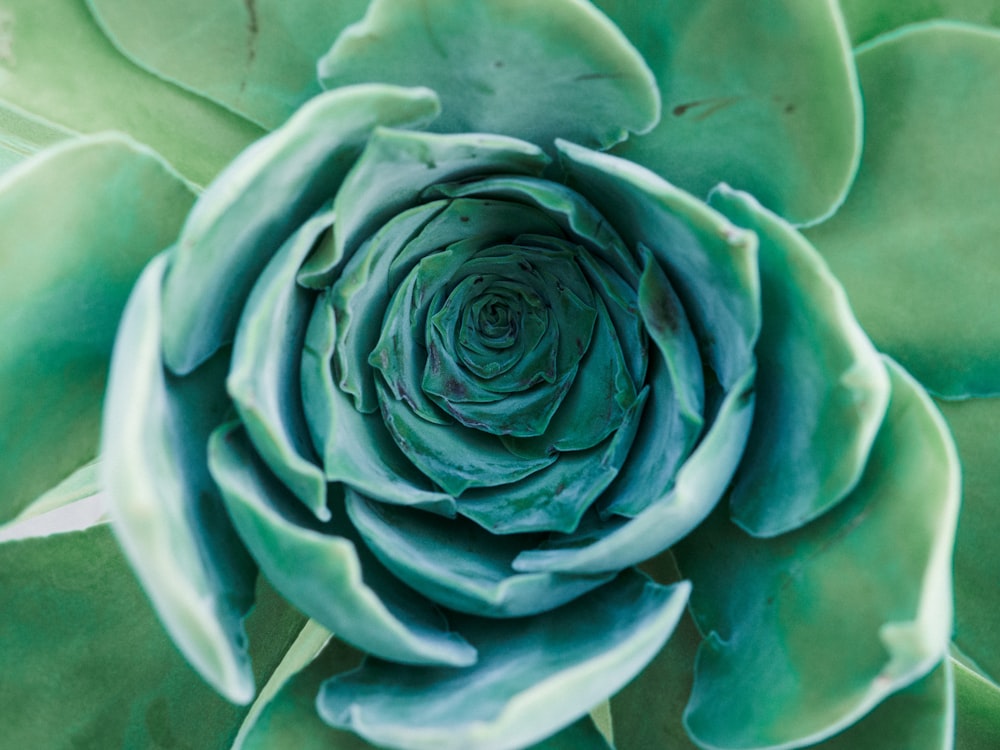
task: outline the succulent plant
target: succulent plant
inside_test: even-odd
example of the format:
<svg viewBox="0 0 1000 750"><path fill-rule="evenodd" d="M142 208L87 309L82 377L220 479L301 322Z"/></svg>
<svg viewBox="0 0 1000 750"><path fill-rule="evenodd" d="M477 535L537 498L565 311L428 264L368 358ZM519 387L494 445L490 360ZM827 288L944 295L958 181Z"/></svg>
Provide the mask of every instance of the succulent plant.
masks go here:
<svg viewBox="0 0 1000 750"><path fill-rule="evenodd" d="M989 4L622 2L491 0L191 3L50 0L47 11L20 0L0 11L0 254L0 416L0 475L8 479L0 548L5 726L16 747L471 748L953 748L988 747L1000 737L993 516L1000 329L989 312L1000 278L991 250L998 150L991 139L1000 99L989 82L1000 70L1000 11ZM964 474L966 513L957 527Z"/></svg>

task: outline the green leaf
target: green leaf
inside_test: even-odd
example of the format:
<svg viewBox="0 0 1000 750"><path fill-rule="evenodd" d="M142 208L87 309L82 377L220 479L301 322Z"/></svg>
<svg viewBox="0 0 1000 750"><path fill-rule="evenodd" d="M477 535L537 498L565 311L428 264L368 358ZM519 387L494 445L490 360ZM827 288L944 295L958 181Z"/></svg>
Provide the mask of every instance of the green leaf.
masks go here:
<svg viewBox="0 0 1000 750"><path fill-rule="evenodd" d="M715 211L642 167L611 155L594 152L564 141L557 144L568 184L589 200L613 225L629 248L647 247L668 276L682 302L708 366L712 368L723 387L727 389L746 376L754 361L753 347L760 328L760 298L757 271L757 239L753 233L738 228Z"/></svg>
<svg viewBox="0 0 1000 750"><path fill-rule="evenodd" d="M960 743L954 745L955 713L955 683L950 660L946 659L926 676L889 696L855 724L830 739L810 747L810 750L882 750L887 747L915 750L952 750L954 746L962 750L973 750Z"/></svg>
<svg viewBox="0 0 1000 750"><path fill-rule="evenodd" d="M358 411L353 400L334 383L334 366L332 362L337 342L337 321L329 290L316 303L307 331L301 366L303 402L309 404L306 417L317 450L322 456L326 478L332 482L342 482L365 494L377 497L384 501L421 507L452 517L456 511L454 499L433 486L402 454L385 425L380 414L366 414Z"/></svg>
<svg viewBox="0 0 1000 750"><path fill-rule="evenodd" d="M72 136L71 132L50 122L19 109L5 102L0 102L0 173L4 172L27 157L46 147L53 145ZM4 24L0 16L0 30Z"/></svg>
<svg viewBox="0 0 1000 750"><path fill-rule="evenodd" d="M766 0L734 6L729 0L597 0L636 45L656 75L665 109L659 125L648 135L632 138L614 149L617 154L648 167L683 188L703 197L720 181L755 195L765 206L793 223L811 223L831 214L842 201L856 172L861 145L861 103L847 36L836 0L803 3L796 0Z"/></svg>
<svg viewBox="0 0 1000 750"><path fill-rule="evenodd" d="M593 448L561 453L553 464L519 481L496 487L470 488L463 493L457 505L458 513L473 520L494 534L502 534L547 531L570 533L577 529L586 511L617 476L628 458L644 413L644 409L650 390L645 388L638 396L613 434Z"/></svg>
<svg viewBox="0 0 1000 750"><path fill-rule="evenodd" d="M373 129L380 124L419 125L437 114L437 101L431 91L380 86L362 86L325 93L307 102L286 125L244 151L203 194L188 219L173 255L164 293L165 319L170 322L164 331L165 361L178 374L187 373L233 337L241 310L258 276L286 238L333 196Z"/></svg>
<svg viewBox="0 0 1000 750"><path fill-rule="evenodd" d="M263 134L259 127L204 99L187 92L134 66L112 46L89 14L83 0L49 0L44 5L32 0L9 0L4 3L0 21L4 43L0 45L0 97L19 108L77 132L90 133L111 129L125 131L165 156L190 180L204 185L246 145Z"/></svg>
<svg viewBox="0 0 1000 750"><path fill-rule="evenodd" d="M555 537L538 548L524 551L514 560L513 569L524 572L553 571L587 573L611 571L646 560L680 540L702 522L722 496L743 451L754 408L752 370L725 398L712 426L677 474L675 483L669 488L654 486L646 491L654 496L647 507L632 518L613 517L597 524L584 524L573 534ZM640 478L648 467L655 466L657 441L646 439L640 434L632 449L631 461L627 459L622 473L635 471ZM658 426L655 388L644 422L648 431L655 431ZM613 484L608 491L613 498L615 489ZM638 487L638 480L634 478L632 487Z"/></svg>
<svg viewBox="0 0 1000 750"><path fill-rule="evenodd" d="M985 25L1000 26L1000 9L995 0L912 0L902 3L891 0L839 0L853 44L860 45L883 33L911 23L939 19L950 19Z"/></svg>
<svg viewBox="0 0 1000 750"><path fill-rule="evenodd" d="M955 747L959 750L993 750L1000 745L1000 687L980 674L961 660L951 659L955 677L956 726L956 740Z"/></svg>
<svg viewBox="0 0 1000 750"><path fill-rule="evenodd" d="M522 617L553 609L610 580L613 574L586 576L552 573L516 573L510 564L525 545L534 543L533 537L495 535L463 519L447 519L417 510L383 504L348 491L347 496L348 515L367 545L387 568L401 580L433 601L456 611L488 617Z"/></svg>
<svg viewBox="0 0 1000 750"><path fill-rule="evenodd" d="M30 501L97 454L101 399L116 327L129 292L145 262L173 240L194 198L182 179L150 151L122 136L101 136L60 144L0 177L0 391L0 481L5 489L0 507L0 521L14 516Z"/></svg>
<svg viewBox="0 0 1000 750"><path fill-rule="evenodd" d="M332 728L323 722L317 713L316 702L322 683L332 675L351 670L359 664L364 655L334 637L316 658L286 682L274 698L265 705L252 726L246 727L242 744L235 744L233 750L373 750L380 750L351 732Z"/></svg>
<svg viewBox="0 0 1000 750"><path fill-rule="evenodd" d="M488 133L468 133L449 135L382 129L376 131L341 186L334 205L337 221L334 231L338 257L350 256L359 245L389 219L416 204L424 191L437 183L501 173L539 175L550 161L539 148L527 142Z"/></svg>
<svg viewBox="0 0 1000 750"><path fill-rule="evenodd" d="M879 349L898 359L925 387L947 398L1000 393L1000 329L993 314L1000 287L1000 266L997 262L994 184L1000 169L1000 151L995 146L996 123L1000 120L1000 91L992 83L1000 74L1000 31L942 22L914 26L886 36L859 51L857 60L866 102L865 149L861 169L847 201L835 217L807 233L845 287L860 322Z"/></svg>
<svg viewBox="0 0 1000 750"><path fill-rule="evenodd" d="M882 361L853 316L843 290L814 249L794 229L746 195L721 186L712 195L709 203L737 224L758 233L763 309L762 331L756 347L758 369L757 408L747 447L729 496L733 520L750 534L772 537L801 526L829 509L849 492L860 478L889 401L889 379Z"/></svg>
<svg viewBox="0 0 1000 750"><path fill-rule="evenodd" d="M258 452L274 473L323 521L331 517L326 505L326 480L313 446L307 425L301 388L300 367L307 326L316 293L298 286L296 279L300 266L322 233L328 230L334 218L328 209L310 219L288 239L264 270L254 287L241 317L235 339L231 364L226 384L248 433Z"/></svg>
<svg viewBox="0 0 1000 750"><path fill-rule="evenodd" d="M963 468L963 496L954 561L956 622L954 640L964 653L994 680L1000 679L1000 643L997 638L1000 627L1000 581L994 551L1000 527L1000 519L996 513L1000 483L1000 436L996 427L1000 422L1000 399L972 399L958 402L938 402L954 434Z"/></svg>
<svg viewBox="0 0 1000 750"><path fill-rule="evenodd" d="M0 699L4 716L3 743L11 747L77 750L84 748L197 748L207 750L228 750L245 710L228 703L199 678L165 635L106 523L80 531L0 544L0 625L4 646L0 651ZM259 683L268 678L304 620L264 586L257 591L257 606L246 622Z"/></svg>
<svg viewBox="0 0 1000 750"><path fill-rule="evenodd" d="M164 370L161 354L160 292L167 254L162 254L147 266L128 302L115 346L103 418L102 477L118 539L167 629L194 668L221 693L235 703L249 703L254 689L242 620L252 603L252 588L256 569L235 534L206 468L206 446L208 435L230 407L223 385L228 358L221 354L185 380L170 377Z"/></svg>
<svg viewBox="0 0 1000 750"><path fill-rule="evenodd" d="M611 700L611 711L614 730L615 747L619 750L651 750L658 747L667 750L698 750L689 737L682 724L682 715L692 689L696 653L702 638L687 610L679 620L676 630L666 644L646 667ZM680 579L671 553L667 552L642 564L642 569L661 583L675 582Z"/></svg>
<svg viewBox="0 0 1000 750"><path fill-rule="evenodd" d="M276 128L304 102L321 91L316 80L315 60L328 50L339 32L347 25L362 18L367 0L298 0L292 4L283 0L247 0L227 3L222 0L155 0L138 4L125 0L86 0L100 26L118 49L140 66L195 93L202 94L267 129Z"/></svg>
<svg viewBox="0 0 1000 750"><path fill-rule="evenodd" d="M855 490L838 506L801 529L770 539L754 539L732 523L722 507L675 549L681 573L693 582L692 610L699 628L708 637L698 652L694 689L685 717L686 727L701 745L732 748L790 747L822 741L856 722L889 695L926 675L945 654L952 623L951 557L959 500L959 465L945 424L926 395L898 366L887 360L893 385L889 411L874 444L865 472Z"/></svg>
<svg viewBox="0 0 1000 750"><path fill-rule="evenodd" d="M529 0L481 0L471 3L460 0L426 0L418 4L401 0L374 0L362 22L347 29L319 65L320 80L326 88L368 81L429 86L442 98L442 117L431 127L440 132L479 132L509 135L537 143L548 150L557 136L593 147L606 147L625 139L627 131L644 132L656 124L661 106L651 71L621 32L590 4L581 0L548 0L543 4Z"/></svg>
<svg viewBox="0 0 1000 750"><path fill-rule="evenodd" d="M585 716L556 734L532 746L525 750L614 750L590 716Z"/></svg>
<svg viewBox="0 0 1000 750"><path fill-rule="evenodd" d="M266 725L268 721L267 716L272 705L280 693L295 675L314 661L331 640L331 633L315 621L310 619L304 625L295 640L289 647L265 684L263 684L254 703L249 708L233 744L235 750L245 747L248 738L252 736L259 725Z"/></svg>
<svg viewBox="0 0 1000 750"><path fill-rule="evenodd" d="M480 652L479 662L468 668L415 668L368 658L358 671L339 675L324 684L317 703L322 718L333 726L352 729L374 743L423 750L464 750L471 747L483 750L523 746L539 740L575 720L631 679L661 648L682 613L690 589L686 583L664 588L629 570L610 583L554 611L524 619L499 621L455 616L455 625Z"/></svg>
<svg viewBox="0 0 1000 750"><path fill-rule="evenodd" d="M402 585L377 562L358 539L342 510L343 498L330 498L334 516L330 523L321 523L279 482L258 457L238 422L217 429L209 446L209 460L213 476L221 488L229 513L266 577L296 606L328 629L368 652L407 663L466 665L475 662L475 651L459 635L449 631L442 615L432 605Z"/></svg>

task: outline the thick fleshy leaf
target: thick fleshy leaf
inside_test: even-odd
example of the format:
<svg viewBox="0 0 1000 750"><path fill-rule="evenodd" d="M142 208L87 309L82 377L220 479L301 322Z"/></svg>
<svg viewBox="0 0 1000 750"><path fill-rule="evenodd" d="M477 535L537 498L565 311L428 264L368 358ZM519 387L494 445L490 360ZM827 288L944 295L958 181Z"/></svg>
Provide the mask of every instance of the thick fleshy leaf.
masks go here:
<svg viewBox="0 0 1000 750"><path fill-rule="evenodd" d="M656 76L663 97L664 113L659 125L648 135L632 138L614 150L620 155L650 168L681 187L703 198L720 181L755 195L764 205L794 223L809 223L830 214L842 201L856 170L861 146L861 103L847 36L836 0L802 3L797 0L759 0L736 7L728 0L678 0L672 1L596 0L642 52Z"/></svg>
<svg viewBox="0 0 1000 750"><path fill-rule="evenodd" d="M888 747L910 750L953 750L955 723L955 687L951 664L947 658L924 677L891 695L855 724L828 740L810 747L810 750L882 750ZM959 742L959 750L975 750Z"/></svg>
<svg viewBox="0 0 1000 750"><path fill-rule="evenodd" d="M357 670L325 682L317 702L321 717L333 726L349 728L375 743L424 750L466 750L509 750L535 742L587 713L590 707L612 694L635 675L663 645L681 615L691 587L687 583L665 588L630 570L604 586L552 612L529 618L499 622L479 618L455 617L456 626L477 648L481 657L475 666L464 669L446 668L420 669L369 659Z"/></svg>
<svg viewBox="0 0 1000 750"><path fill-rule="evenodd" d="M591 576L551 573L516 573L510 564L524 546L535 542L533 537L495 535L464 519L447 519L416 510L381 504L348 491L347 512L370 550L400 579L435 602L461 612L488 617L522 617L553 609L610 580L612 574Z"/></svg>
<svg viewBox="0 0 1000 750"><path fill-rule="evenodd" d="M303 402L307 404L306 419L317 451L322 456L325 475L332 482L343 482L363 493L387 502L417 506L449 516L455 515L455 502L453 498L432 486L429 480L418 472L400 451L379 414L363 414L356 409L354 401L334 384L334 367L332 360L337 339L336 319L329 293L317 300L307 331L301 366Z"/></svg>
<svg viewBox="0 0 1000 750"><path fill-rule="evenodd" d="M367 0L309 0L290 3L283 0L246 0L242 3L219 0L155 0L138 4L125 0L86 0L96 19L118 49L139 65L183 87L207 97L270 130L278 126L304 102L321 91L316 80L315 61L327 51L341 29L363 17Z"/></svg>
<svg viewBox="0 0 1000 750"><path fill-rule="evenodd" d="M382 384L378 382L384 422L396 442L414 465L451 495L455 497L471 487L492 487L518 481L550 465L557 459L556 455L527 458L517 456L506 449L498 437L456 423L445 425L428 422L412 411L408 405L395 399Z"/></svg>
<svg viewBox="0 0 1000 750"><path fill-rule="evenodd" d="M628 458L639 427L642 421L649 390L644 388L626 413L622 422L611 436L591 449L562 453L553 464L519 481L494 488L473 488L465 491L457 505L458 513L473 520L494 534L537 532L573 533L587 510L615 478Z"/></svg>
<svg viewBox="0 0 1000 750"><path fill-rule="evenodd" d="M432 127L437 131L497 133L526 139L549 149L557 136L593 147L607 147L624 139L628 132L646 132L656 123L660 112L659 96L650 69L620 31L589 3L582 0L548 0L543 4L529 0L427 0L417 4L403 0L375 0L362 22L347 29L319 65L320 80L326 88L366 82L424 85L434 89L442 99L442 116Z"/></svg>
<svg viewBox="0 0 1000 750"><path fill-rule="evenodd" d="M667 483L667 478L655 471L658 442L642 432L654 433L659 425L655 386L640 430L621 475L630 491L641 491L643 475L652 474L655 482L645 490L653 496L647 507L632 518L610 518L599 523L581 527L576 533L554 538L538 549L525 551L516 558L513 567L520 571L553 571L595 573L614 570L646 560L680 540L706 518L721 497L742 454L754 411L753 374L752 370L725 398L710 429L677 474L675 482ZM613 498L618 486L613 484L607 492Z"/></svg>
<svg viewBox="0 0 1000 750"><path fill-rule="evenodd" d="M951 19L995 27L1000 26L1000 8L994 0L912 0L902 3L891 0L839 0L853 45L859 45L872 39L881 34L908 24L935 19Z"/></svg>
<svg viewBox="0 0 1000 750"><path fill-rule="evenodd" d="M164 632L106 523L84 530L0 544L0 626L4 647L0 651L0 703L3 707L3 744L12 748L119 748L188 747L209 750L228 750L245 710L224 700L193 671ZM304 620L267 587L258 588L254 610L246 622L258 685L270 675Z"/></svg>
<svg viewBox="0 0 1000 750"><path fill-rule="evenodd" d="M348 169L374 128L385 124L418 126L437 115L437 98L427 89L403 89L386 86L359 86L322 94L311 100L281 129L254 144L240 155L200 198L187 221L173 257L164 293L166 327L164 331L165 360L174 372L187 373L233 337L241 310L258 276L286 238L334 195Z"/></svg>
<svg viewBox="0 0 1000 750"><path fill-rule="evenodd" d="M689 732L707 747L744 748L792 748L824 740L857 721L888 696L927 674L944 657L952 624L951 555L959 498L959 465L945 423L918 385L895 364L887 361L893 383L889 411L874 444L866 471L854 491L838 506L805 527L772 539L753 539L730 521L723 506L675 549L681 571L695 586L691 606L700 630L708 635L697 656L694 690L684 719Z"/></svg>
<svg viewBox="0 0 1000 750"><path fill-rule="evenodd" d="M238 151L263 134L259 127L211 102L183 90L136 67L117 51L97 26L82 0L50 0L43 5L33 0L7 0L0 15L4 43L0 45L0 99L75 132L90 133L112 129L124 131L162 154L192 181L205 185Z"/></svg>
<svg viewBox="0 0 1000 750"><path fill-rule="evenodd" d="M327 645L332 637L330 632L314 620L308 619L288 648L267 681L262 686L255 700L247 712L233 743L235 750L243 748L248 737L257 726L259 721L291 678L314 661Z"/></svg>
<svg viewBox="0 0 1000 750"><path fill-rule="evenodd" d="M956 723L955 731L956 737L955 747L959 750L993 750L1000 745L1000 687L980 674L962 661L952 659L955 678Z"/></svg>
<svg viewBox="0 0 1000 750"><path fill-rule="evenodd" d="M348 671L356 667L363 655L340 641L331 640L315 660L284 683L280 691L263 709L234 745L233 750L275 750L279 748L294 748L298 750L379 750L375 746L353 733L331 727L322 722L316 710L316 697L323 681L332 675ZM591 718L586 716L555 735L525 750L612 750Z"/></svg>
<svg viewBox="0 0 1000 750"><path fill-rule="evenodd" d="M687 610L679 620L676 630L666 644L644 669L610 701L616 750L651 750L658 747L667 750L698 750L689 737L682 724L682 715L692 689L695 657L702 638ZM668 551L642 564L641 569L659 583L674 583L680 580L672 554Z"/></svg>
<svg viewBox="0 0 1000 750"><path fill-rule="evenodd" d="M630 248L647 247L669 278L682 302L705 356L724 388L729 388L753 367L753 347L760 328L760 304L756 262L757 236L735 226L718 213L637 164L561 141L557 144L568 183L592 203L606 217L611 217L615 228Z"/></svg>
<svg viewBox="0 0 1000 750"><path fill-rule="evenodd" d="M100 408L114 332L132 286L146 261L172 242L194 198L181 179L150 151L123 137L99 136L59 145L4 175L0 182L0 358L0 482L5 490L0 504L0 521L12 517L36 496L97 455Z"/></svg>
<svg viewBox="0 0 1000 750"><path fill-rule="evenodd" d="M5 102L0 102L0 173L4 172L27 157L42 149L72 136L71 132L39 117L32 115Z"/></svg>
<svg viewBox="0 0 1000 750"><path fill-rule="evenodd" d="M296 279L300 266L321 233L329 228L333 217L327 209L314 216L289 238L265 269L255 285L239 323L227 383L227 389L258 452L274 473L322 520L329 520L330 515L326 505L326 480L312 443L305 416L300 374L301 354L316 293L298 286Z"/></svg>
<svg viewBox="0 0 1000 750"><path fill-rule="evenodd" d="M414 205L425 189L437 183L501 173L539 175L550 161L537 146L528 142L489 133L434 134L381 128L370 138L363 152L344 180L344 184L337 193L334 206L337 217L334 233L338 256L348 255L383 223Z"/></svg>
<svg viewBox="0 0 1000 750"><path fill-rule="evenodd" d="M1000 173L1000 151L995 146L996 124L1000 119L1000 90L991 83L1000 75L1000 31L937 21L889 34L858 52L857 61L866 102L865 150L859 175L846 203L834 218L807 233L845 287L859 320L878 348L896 358L930 390L946 397L1000 394L1000 328L995 321L996 298L1000 292L1000 276L995 237L996 174Z"/></svg>
<svg viewBox="0 0 1000 750"><path fill-rule="evenodd" d="M170 377L164 369L161 354L161 285L167 257L164 253L148 265L130 297L116 341L103 417L103 482L118 539L171 636L192 665L222 694L236 703L249 703L254 689L241 620L252 603L252 585L257 570L235 535L207 471L206 438L230 408L223 384L228 360L222 353L184 380Z"/></svg>
<svg viewBox="0 0 1000 750"><path fill-rule="evenodd" d="M213 476L221 489L228 509L239 532L268 579L296 606L340 637L372 654L407 663L465 665L475 662L476 652L459 636L448 631L445 619L433 606L409 590L387 573L359 542L342 510L343 498L330 498L334 517L330 523L321 523L304 509L262 462L237 422L218 429L209 445L209 462Z"/></svg>
<svg viewBox="0 0 1000 750"><path fill-rule="evenodd" d="M380 750L351 732L332 728L321 720L316 709L316 699L322 683L332 675L351 670L358 666L364 655L337 638L332 638L314 660L288 679L277 694L262 709L252 726L246 726L232 750L275 750L287 748L297 750Z"/></svg>
<svg viewBox="0 0 1000 750"><path fill-rule="evenodd" d="M954 639L959 648L995 681L1000 679L1000 643L996 637L1000 629L1000 577L993 553L1000 527L997 511L1000 482L1000 430L1000 398L938 403L955 437L963 469L963 498L956 543L954 569L956 620Z"/></svg>
<svg viewBox="0 0 1000 750"><path fill-rule="evenodd" d="M709 203L737 224L758 233L763 323L757 346L757 409L745 452L729 496L733 520L752 535L773 536L797 528L830 508L851 490L860 477L889 401L889 378L881 359L853 316L844 293L816 251L796 231L749 196L723 186L714 191Z"/></svg>
<svg viewBox="0 0 1000 750"><path fill-rule="evenodd" d="M37 535L33 529L24 534L24 530L29 527L28 520L43 536L50 528L54 534L61 530L80 529L93 525L99 520L107 520L104 498L100 493L100 462L96 460L83 466L58 484L40 495L9 523L0 525L0 541L7 541L9 533L17 526L18 538ZM58 525L46 525L57 518L70 523L70 528L62 528ZM64 507L75 503L73 512L60 512Z"/></svg>

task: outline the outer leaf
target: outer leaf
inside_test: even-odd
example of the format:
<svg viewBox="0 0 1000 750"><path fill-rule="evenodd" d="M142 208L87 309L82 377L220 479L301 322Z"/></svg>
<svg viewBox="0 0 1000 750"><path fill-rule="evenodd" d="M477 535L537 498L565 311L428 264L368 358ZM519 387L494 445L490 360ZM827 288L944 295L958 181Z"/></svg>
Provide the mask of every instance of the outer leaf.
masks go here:
<svg viewBox="0 0 1000 750"><path fill-rule="evenodd" d="M1000 285L995 236L996 175L1000 172L1000 150L995 147L996 122L1000 121L1000 90L991 84L1000 74L1000 31L942 22L914 26L886 36L859 52L857 60L866 101L866 143L862 166L847 202L834 218L808 233L846 288L859 319L878 347L896 358L930 390L949 398L1000 393L1000 329L993 315Z"/></svg>
<svg viewBox="0 0 1000 750"><path fill-rule="evenodd" d="M187 89L202 94L269 130L278 126L307 100L320 92L315 73L315 60L327 51L341 29L363 16L366 0L312 0L289 2L282 0L156 0L138 3L127 0L86 0L100 25L118 49L140 66Z"/></svg>
<svg viewBox="0 0 1000 750"><path fill-rule="evenodd" d="M425 0L419 4L402 0L374 0L362 22L347 29L318 67L324 88L364 82L381 82L432 87L442 98L442 116L432 127L441 132L478 132L511 135L549 148L557 136L592 147L606 147L625 139L627 131L646 132L659 118L659 97L650 71L622 33L585 0L548 0L543 4L529 0L479 0L473 3L456 0Z"/></svg>
<svg viewBox="0 0 1000 750"><path fill-rule="evenodd" d="M77 132L91 133L111 129L124 130L164 155L189 179L205 185L241 149L262 134L260 128L206 100L186 92L134 66L115 49L93 21L82 0L6 0L0 18L0 96L9 103Z"/></svg>
<svg viewBox="0 0 1000 750"><path fill-rule="evenodd" d="M193 672L163 631L107 525L97 525L87 530L0 544L0 638L4 644L0 652L0 703L3 707L3 744L8 747L71 750L106 748L197 748L205 750L228 750L244 710L223 700ZM271 673L303 619L270 590L262 588L246 625L254 645L253 658L261 681Z"/></svg>
<svg viewBox="0 0 1000 750"><path fill-rule="evenodd" d="M58 146L5 175L0 182L0 482L4 489L0 507L0 521L13 516L33 498L96 455L101 401L116 326L129 292L145 261L172 241L194 198L181 179L150 151L121 136L100 136Z"/></svg>
<svg viewBox="0 0 1000 750"><path fill-rule="evenodd" d="M437 101L432 92L383 86L362 86L330 92L312 99L282 128L243 152L201 197L187 221L173 257L164 297L165 313L164 347L166 363L177 373L187 373L233 337L242 307L263 268L288 236L335 194L345 173L374 128L379 124L420 125L437 114Z"/></svg>
<svg viewBox="0 0 1000 750"><path fill-rule="evenodd" d="M951 660L955 675L956 709L956 749L961 750L992 750L1000 745L1000 688L960 660Z"/></svg>
<svg viewBox="0 0 1000 750"><path fill-rule="evenodd" d="M476 661L475 651L458 635L448 631L444 617L431 605L387 574L357 539L339 506L343 498L336 498L338 512L330 524L321 524L283 487L260 460L237 422L217 429L210 444L209 460L213 476L221 487L227 507L241 535L259 563L264 574L297 606L331 631L368 652L405 663L467 665Z"/></svg>
<svg viewBox="0 0 1000 750"><path fill-rule="evenodd" d="M954 748L955 718L955 683L950 660L946 659L924 677L888 697L869 714L853 725L834 737L810 748L816 750L882 750L888 747L910 750L950 750ZM973 750L958 743L959 750Z"/></svg>
<svg viewBox="0 0 1000 750"><path fill-rule="evenodd" d="M762 0L739 4L726 0L596 0L642 52L656 76L664 102L664 117L650 135L631 139L615 149L616 153L649 167L676 184L702 197L722 180L754 195L766 206L793 223L814 222L833 212L842 201L857 168L861 133L861 104L847 37L836 0L803 3L796 0Z"/></svg>
<svg viewBox="0 0 1000 750"><path fill-rule="evenodd" d="M722 186L713 193L710 203L738 225L754 230L760 239L759 252L764 324L756 348L758 371L757 405L753 426L729 497L733 520L752 535L772 536L797 528L836 504L859 480L889 401L889 378L880 358L852 314L842 288L832 276L816 251L791 227L760 206L753 198Z"/></svg>
<svg viewBox="0 0 1000 750"><path fill-rule="evenodd" d="M4 102L0 102L0 174L27 157L46 147L72 136L71 132ZM0 30L4 24L0 15Z"/></svg>
<svg viewBox="0 0 1000 750"><path fill-rule="evenodd" d="M165 373L160 350L160 290L167 255L160 255L147 267L131 296L117 337L103 422L103 482L119 539L169 633L192 665L222 694L236 703L249 703L254 687L241 620L251 603L255 568L234 534L207 471L205 450L208 434L230 406L222 384L227 360L221 356L184 380L171 379Z"/></svg>
<svg viewBox="0 0 1000 750"><path fill-rule="evenodd" d="M772 539L757 540L740 531L721 509L676 549L681 572L695 584L692 608L700 629L709 636L698 654L694 691L685 716L686 727L705 748L794 748L823 740L857 721L887 696L927 674L944 656L951 627L951 555L959 498L959 465L945 425L925 393L894 364L889 364L893 389L888 414L874 445L865 474L851 495L830 512L799 530Z"/></svg>
<svg viewBox="0 0 1000 750"><path fill-rule="evenodd" d="M348 731L335 729L323 723L316 710L316 699L323 681L332 675L355 668L364 655L334 637L311 663L289 679L274 698L265 706L252 727L246 731L242 744L236 744L232 750L277 750L286 748L298 750L378 750L376 746Z"/></svg>
<svg viewBox="0 0 1000 750"><path fill-rule="evenodd" d="M890 0L839 0L853 44L860 45L883 33L911 23L936 19L952 19L985 25L1000 26L1000 8L994 0L911 0L901 3Z"/></svg>
<svg viewBox="0 0 1000 750"><path fill-rule="evenodd" d="M360 669L325 682L317 703L322 718L333 726L349 728L376 743L415 749L508 750L525 746L544 737L586 713L588 707L607 697L635 675L664 643L680 617L690 589L686 583L664 588L629 570L610 583L553 612L519 620L497 621L456 617L456 625L475 645L481 657L475 666L464 669L445 668L419 669L368 659Z"/></svg>
<svg viewBox="0 0 1000 750"><path fill-rule="evenodd" d="M962 513L960 517L955 555L955 583L956 609L955 642L968 657L995 681L1000 679L1000 645L996 636L1000 629L1000 580L994 554L1000 520L997 513L998 489L1000 485L1000 434L997 427L1000 422L1000 399L971 399L959 402L939 402L940 406L955 436L964 472Z"/></svg>

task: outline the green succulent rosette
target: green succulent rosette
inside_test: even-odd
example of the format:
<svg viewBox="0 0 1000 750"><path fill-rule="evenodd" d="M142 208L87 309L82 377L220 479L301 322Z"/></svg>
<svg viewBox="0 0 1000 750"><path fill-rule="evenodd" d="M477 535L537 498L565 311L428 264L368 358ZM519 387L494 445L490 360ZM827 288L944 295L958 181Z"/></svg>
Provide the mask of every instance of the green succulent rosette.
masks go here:
<svg viewBox="0 0 1000 750"><path fill-rule="evenodd" d="M1 475L9 477L11 522L0 527L0 595L31 611L10 629L20 639L50 609L79 613L80 640L61 636L73 685L132 702L128 711L86 695L73 700L65 746L513 750L517 748L952 748L957 709L959 748L987 747L1000 732L992 593L996 568L988 550L994 443L984 442L998 389L995 322L960 325L997 290L981 187L999 157L948 140L958 121L981 136L1000 104L982 82L1000 67L1000 38L977 8L874 10L846 3L666 3L383 0L324 8L313 2L221 4L192 27L153 2L142 10L115 0L65 1L59 11L96 39L91 57L124 101L37 95L50 70L6 62L0 203L13 275L0 276L0 322L10 354L0 355ZM952 567L961 487L958 455L942 407L962 449L972 524L959 532L954 625ZM0 696L27 713L47 688L20 666L11 673L28 688ZM61 593L29 596L20 580L59 565ZM44 720L14 721L16 742L50 742ZM14 41L34 32L32 5L13 3ZM219 55L215 67L176 53L183 41ZM944 243L978 273L933 260ZM939 113L930 121L902 121L915 106ZM959 97L983 99L972 115L951 106ZM87 649L97 647L102 669L87 671ZM142 588L117 558L109 527ZM104 635L86 644L96 617ZM156 108L177 112L165 127Z"/></svg>

